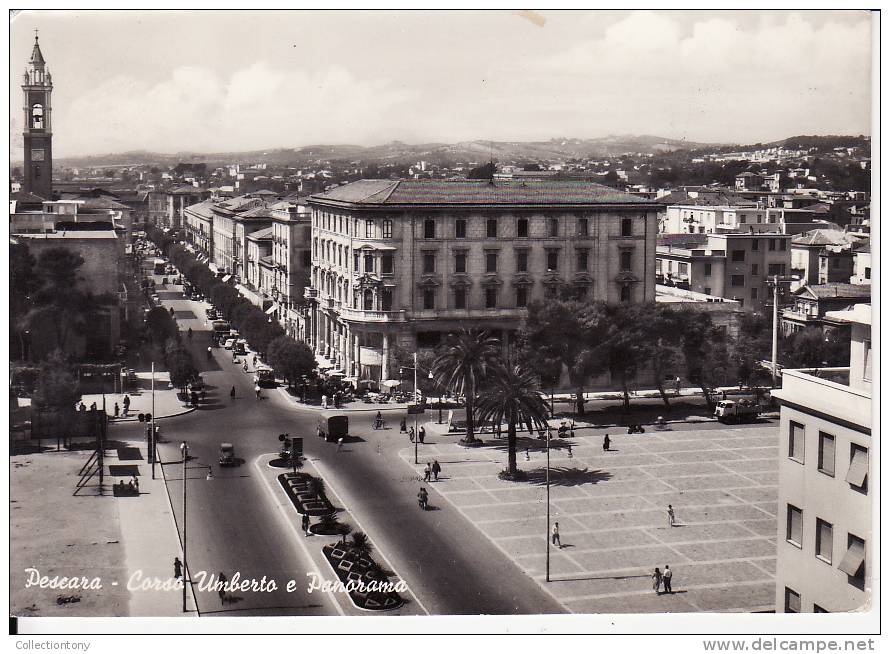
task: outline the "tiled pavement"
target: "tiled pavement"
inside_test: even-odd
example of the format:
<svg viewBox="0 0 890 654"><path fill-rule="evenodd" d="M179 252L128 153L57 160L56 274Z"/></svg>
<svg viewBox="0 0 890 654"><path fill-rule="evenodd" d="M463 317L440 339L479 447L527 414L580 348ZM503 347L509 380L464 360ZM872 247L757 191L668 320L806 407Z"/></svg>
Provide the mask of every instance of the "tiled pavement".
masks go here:
<svg viewBox="0 0 890 654"><path fill-rule="evenodd" d="M773 610L775 573L778 430L775 424L681 431L648 431L642 435L611 434L612 452L602 451L602 430L579 432L569 450L551 448L551 519L559 522L563 548L551 547L551 583L544 581L547 542L544 475L546 450L532 449L527 460L523 448L517 455L519 468L531 473L532 482L506 482L496 477L506 464L506 445L468 450L439 437L422 446L422 464L437 458L443 469L440 482L430 484L431 504L457 509L572 613L745 612ZM667 563L673 571L674 595L655 595L650 577L656 566L663 570ZM413 447L401 452L404 462L422 475L422 466L413 465ZM679 526L669 527L666 506L673 506Z"/></svg>

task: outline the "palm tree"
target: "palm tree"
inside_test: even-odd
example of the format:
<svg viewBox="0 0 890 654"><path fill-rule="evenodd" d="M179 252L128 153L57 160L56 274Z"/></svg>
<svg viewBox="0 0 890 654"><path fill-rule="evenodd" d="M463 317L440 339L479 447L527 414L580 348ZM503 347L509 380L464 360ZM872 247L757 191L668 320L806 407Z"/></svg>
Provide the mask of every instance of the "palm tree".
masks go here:
<svg viewBox="0 0 890 654"><path fill-rule="evenodd" d="M524 475L516 468L517 426L524 425L530 429L547 429L548 408L546 402L538 388L538 379L535 373L521 364L508 361L496 365L487 379L487 386L478 399L478 409L480 420L489 420L497 424L506 423L508 428L508 466L502 477L508 479L519 479Z"/></svg>
<svg viewBox="0 0 890 654"><path fill-rule="evenodd" d="M476 444L474 433L474 417L475 401L480 382L486 377L488 369L499 355L499 342L484 332L473 332L463 330L455 334L450 334L442 350L436 357L432 365L433 373L439 384L457 395L464 395L466 399L466 409L467 421L466 436L462 442L467 445Z"/></svg>

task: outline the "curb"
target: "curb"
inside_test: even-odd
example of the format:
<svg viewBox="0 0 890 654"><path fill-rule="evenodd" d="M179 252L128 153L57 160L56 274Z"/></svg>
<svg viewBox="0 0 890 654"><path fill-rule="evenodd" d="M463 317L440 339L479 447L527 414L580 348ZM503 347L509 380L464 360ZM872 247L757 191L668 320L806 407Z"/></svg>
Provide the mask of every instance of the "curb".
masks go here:
<svg viewBox="0 0 890 654"><path fill-rule="evenodd" d="M196 410L198 407L190 407L176 413L173 413L160 416L154 416L155 421L167 418L176 417L190 413ZM109 416L109 422L115 423L134 422L138 422L138 417L116 418Z"/></svg>
<svg viewBox="0 0 890 654"><path fill-rule="evenodd" d="M162 461L157 446L155 449L157 460L157 464L160 468L164 489L167 496L169 505L171 509L171 518L180 546L180 553L182 553L182 537L179 530L174 508L167 481L164 465ZM195 609L194 612L197 617L201 617L200 611L195 593L194 584L190 583L189 585ZM186 568L183 573L187 573ZM185 584L185 579L182 580Z"/></svg>
<svg viewBox="0 0 890 654"><path fill-rule="evenodd" d="M341 407L338 409L331 407L323 409L319 406L308 404L301 402L287 392L286 388L279 386L275 390L278 392L292 403L300 408L316 411L333 411L356 412L372 412L387 410L402 410L407 409L408 404L396 404L376 405L371 408L363 408Z"/></svg>

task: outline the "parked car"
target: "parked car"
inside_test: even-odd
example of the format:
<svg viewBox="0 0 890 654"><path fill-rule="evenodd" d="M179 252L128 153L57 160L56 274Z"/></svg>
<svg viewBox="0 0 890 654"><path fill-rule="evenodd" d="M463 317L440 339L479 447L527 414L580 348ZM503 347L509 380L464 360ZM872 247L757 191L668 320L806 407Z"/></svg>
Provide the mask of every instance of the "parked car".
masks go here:
<svg viewBox="0 0 890 654"><path fill-rule="evenodd" d="M715 418L722 423L727 423L750 422L756 421L761 412L761 406L754 404L745 399L743 399L737 402L732 400L723 400L717 403L714 414Z"/></svg>
<svg viewBox="0 0 890 654"><path fill-rule="evenodd" d="M223 347L228 350L232 350L235 344L237 339L231 337L224 340Z"/></svg>
<svg viewBox="0 0 890 654"><path fill-rule="evenodd" d="M218 319L218 315L215 309L211 308L209 308L204 311L208 320L216 320Z"/></svg>
<svg viewBox="0 0 890 654"><path fill-rule="evenodd" d="M242 339L237 339L233 345L234 352L240 355L247 355L247 342Z"/></svg>

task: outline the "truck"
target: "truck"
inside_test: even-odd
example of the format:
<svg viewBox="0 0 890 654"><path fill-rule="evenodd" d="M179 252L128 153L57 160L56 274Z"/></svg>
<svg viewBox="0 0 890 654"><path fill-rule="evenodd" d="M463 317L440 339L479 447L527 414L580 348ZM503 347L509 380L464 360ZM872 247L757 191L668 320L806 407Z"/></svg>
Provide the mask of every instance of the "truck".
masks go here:
<svg viewBox="0 0 890 654"><path fill-rule="evenodd" d="M745 422L752 422L756 421L762 410L760 405L752 403L746 399L742 399L738 401L730 400L723 400L718 402L715 409L714 416L720 422L726 424Z"/></svg>

